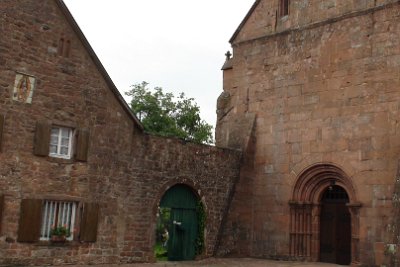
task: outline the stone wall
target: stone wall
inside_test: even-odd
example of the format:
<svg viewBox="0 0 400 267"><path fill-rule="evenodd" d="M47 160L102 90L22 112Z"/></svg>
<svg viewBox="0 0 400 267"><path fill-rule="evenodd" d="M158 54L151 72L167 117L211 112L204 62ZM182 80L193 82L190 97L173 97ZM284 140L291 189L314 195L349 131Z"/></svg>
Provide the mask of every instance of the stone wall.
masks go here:
<svg viewBox="0 0 400 267"><path fill-rule="evenodd" d="M2 14L0 21L0 121L0 138L0 264L31 265L66 264L84 264L154 261L153 246L155 242L155 230L157 206L163 194L169 187L180 183L187 184L199 195L206 208L207 218L204 257L214 253L221 221L226 210L231 189L239 171L240 153L232 150L188 143L178 140L146 135L122 99L90 47L61 2L57 0L34 1L24 0L18 2L5 0L0 3ZM81 204L94 203L99 205L98 228L95 241L86 242L79 238L79 229L74 235L74 240L58 246L47 241L31 242L18 242L18 232L21 215L21 202L25 199L48 199L74 201ZM71 159L56 158L45 155L37 156L39 125L52 125L70 127L78 134L72 140L79 141L82 129L89 134L87 156L83 155L78 143ZM25 96L29 90L34 93Z"/></svg>
<svg viewBox="0 0 400 267"><path fill-rule="evenodd" d="M6 162L8 166L2 166L2 191L5 195L2 234L0 245L1 264L34 264L38 265L57 264L106 263L154 261L153 248L155 241L155 231L157 207L162 196L174 184L185 184L193 188L205 205L207 217L205 239L206 249L202 257L207 257L213 255L219 233L220 225L228 205L228 197L238 174L240 153L208 146L186 143L180 140L143 135L137 135L133 148L135 152L130 157L122 158L111 157L103 162L93 162L89 159L87 164L57 164L48 159L37 159L33 156L16 160L6 160L7 156L13 158L11 153L1 153L1 163ZM24 198L44 198L95 202L100 204L100 215L97 241L93 243L85 243L74 241L60 247L45 241L30 244L17 242L17 232L20 207L20 201ZM36 165L42 166L35 174L30 170ZM90 155L97 154L96 149L91 145ZM55 175L44 179L47 171Z"/></svg>
<svg viewBox="0 0 400 267"><path fill-rule="evenodd" d="M289 0L289 14L286 16L280 16L280 0L256 0L257 7L248 18L240 31L235 33L232 40L235 43L263 37L267 35L272 35L277 33L300 28L306 28L312 25L318 25L327 21L335 21L339 18L350 17L357 13L363 13L374 8L380 9L387 8L387 4L396 4L398 0L367 0L363 1L353 0L344 1L340 0Z"/></svg>
<svg viewBox="0 0 400 267"><path fill-rule="evenodd" d="M392 200L393 204L393 211L390 222L386 229L389 232L390 236L386 244L384 243L380 245L379 249L383 251L383 254L387 256L385 263L389 266L398 267L400 264L400 255L399 257L400 248L400 197L399 199L400 193L400 164L399 164L396 176L394 180L394 191ZM384 261L382 256L382 262Z"/></svg>
<svg viewBox="0 0 400 267"><path fill-rule="evenodd" d="M290 211L289 202L292 198L294 185L302 172L315 164L329 163L340 167L352 182L357 200L361 205L359 217L359 253L361 263L369 265L380 264L385 256L382 245L392 241L386 227L391 223L392 209L392 197L400 149L398 125L400 93L399 64L400 8L396 3L327 21L324 13L307 11L313 21L322 22L309 27L292 28L286 31L272 29L270 33L263 23L267 19L270 1L261 1L232 43L234 55L228 81L231 86L224 87L225 93L230 96L230 103L225 105L227 113L218 123L217 145L231 143L229 132L235 132L238 125L233 122L242 120L249 113L256 114L254 155L245 154L245 158L253 158L250 166L241 166L251 172L241 176L237 194L234 199L225 233L226 254L276 258L287 258L289 254L289 233ZM347 13L366 8L367 1L335 1L355 4ZM291 1L291 13L286 20L300 19L293 10L300 1Z"/></svg>

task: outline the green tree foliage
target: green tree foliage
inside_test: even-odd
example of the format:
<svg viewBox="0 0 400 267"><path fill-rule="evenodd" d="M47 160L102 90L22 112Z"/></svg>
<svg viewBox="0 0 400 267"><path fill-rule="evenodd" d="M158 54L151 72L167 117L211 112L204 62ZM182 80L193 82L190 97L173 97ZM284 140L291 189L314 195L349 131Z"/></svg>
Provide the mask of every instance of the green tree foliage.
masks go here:
<svg viewBox="0 0 400 267"><path fill-rule="evenodd" d="M180 93L177 98L171 93L164 93L162 87L156 87L152 90L148 88L148 82L143 82L131 86L131 89L125 94L132 97L131 103L131 107L133 111L142 123L145 130L150 133L165 136L173 136L198 143L212 143L212 126L200 118L200 113L199 106L195 103L193 98L187 98L184 93Z"/></svg>

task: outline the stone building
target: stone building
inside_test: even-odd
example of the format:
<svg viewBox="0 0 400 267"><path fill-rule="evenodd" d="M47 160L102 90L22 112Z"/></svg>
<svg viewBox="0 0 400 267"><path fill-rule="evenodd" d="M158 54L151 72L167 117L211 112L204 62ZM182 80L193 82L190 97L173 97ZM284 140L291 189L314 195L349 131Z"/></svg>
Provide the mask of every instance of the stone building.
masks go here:
<svg viewBox="0 0 400 267"><path fill-rule="evenodd" d="M154 261L153 249L155 238L157 210L163 196L183 192L195 202L200 200L205 208L204 250L200 257L207 257L213 255L218 243L221 227L239 170L240 152L232 150L188 143L177 139L152 136L145 133L140 123L124 101L74 20L61 0L1 0L0 5L0 243L0 265L100 264ZM51 242L51 227L64 224L72 233L63 244ZM179 211L179 204L170 208ZM166 202L162 205L176 205Z"/></svg>
<svg viewBox="0 0 400 267"><path fill-rule="evenodd" d="M61 0L21 1L1 0L0 8L0 265L99 264L154 261L153 249L158 208L161 204L176 210L178 219L180 210L191 210L197 202L203 204L206 212L205 251L197 257L222 256L240 256L329 262L366 266L398 266L399 262L400 210L399 205L400 183L399 158L400 146L399 109L400 91L400 1L388 0L256 0L230 41L233 49L233 58L228 54L223 68L224 90L217 102L216 147L187 143L181 140L148 135L124 101L66 7ZM52 243L50 234L52 225L64 224L73 231L63 244ZM180 206L185 198L191 200Z"/></svg>
<svg viewBox="0 0 400 267"><path fill-rule="evenodd" d="M382 265L398 267L399 255L397 250L399 228L398 219L398 168L400 149L400 75L400 1L388 0L328 0L257 0L231 39L233 57L228 56L223 68L224 80L224 91L218 99L217 147L244 148L244 158L239 181L224 230L220 255L234 255L329 262L368 266Z"/></svg>

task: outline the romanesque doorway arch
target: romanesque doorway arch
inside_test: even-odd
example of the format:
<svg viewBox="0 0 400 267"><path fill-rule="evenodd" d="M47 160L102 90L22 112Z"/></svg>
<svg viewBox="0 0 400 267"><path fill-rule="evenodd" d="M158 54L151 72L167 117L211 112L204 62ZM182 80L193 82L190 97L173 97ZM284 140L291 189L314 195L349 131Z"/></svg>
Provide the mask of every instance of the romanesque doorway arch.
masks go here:
<svg viewBox="0 0 400 267"><path fill-rule="evenodd" d="M168 221L165 229L168 233L168 239L166 241L168 260L178 261L187 260L194 260L196 251L195 248L195 244L198 232L198 217L196 209L199 200L198 197L189 186L182 184L177 184L166 191L161 199L160 204L160 209L168 209Z"/></svg>
<svg viewBox="0 0 400 267"><path fill-rule="evenodd" d="M295 258L313 261L333 262L344 264L355 264L359 262L359 209L361 206L356 197L355 190L350 179L342 169L332 164L324 163L320 163L309 167L300 173L294 186L292 196L292 200L290 200L290 255ZM341 258L338 251L340 245L348 254ZM329 216L336 216L339 218L332 224L327 221ZM339 234L346 237L342 240L337 240L333 238ZM343 231L334 233L333 231Z"/></svg>

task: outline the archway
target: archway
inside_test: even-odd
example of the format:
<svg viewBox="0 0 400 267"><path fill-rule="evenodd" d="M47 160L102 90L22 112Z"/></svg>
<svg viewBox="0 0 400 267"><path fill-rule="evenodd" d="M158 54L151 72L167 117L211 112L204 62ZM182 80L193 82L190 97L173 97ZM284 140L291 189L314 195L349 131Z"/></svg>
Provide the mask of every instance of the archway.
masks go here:
<svg viewBox="0 0 400 267"><path fill-rule="evenodd" d="M177 184L166 191L161 200L159 207L168 213L167 224L164 226L167 231L168 235L165 245L167 249L168 260L178 261L185 260L193 260L196 253L196 240L198 232L198 217L196 208L198 204L199 200L197 196L189 186L182 184Z"/></svg>
<svg viewBox="0 0 400 267"><path fill-rule="evenodd" d="M309 167L300 173L293 189L292 198L290 202L290 255L295 258L309 260L309 261L346 262L345 264L357 264L359 260L359 209L361 205L357 200L354 188L350 179L342 169L330 163L320 163ZM326 225L324 219L320 216L328 216L327 213L332 213L332 209L338 209L339 216L344 216L343 221L351 230L346 239L338 242L347 242L344 246L349 248L351 260L333 258L332 254L326 253L325 248L329 249L330 241L328 242L325 236L328 227L331 232L334 226ZM339 200L343 202L339 207L329 208L329 203L333 197L330 193L333 190L344 199ZM349 217L350 213L350 222L346 221Z"/></svg>

